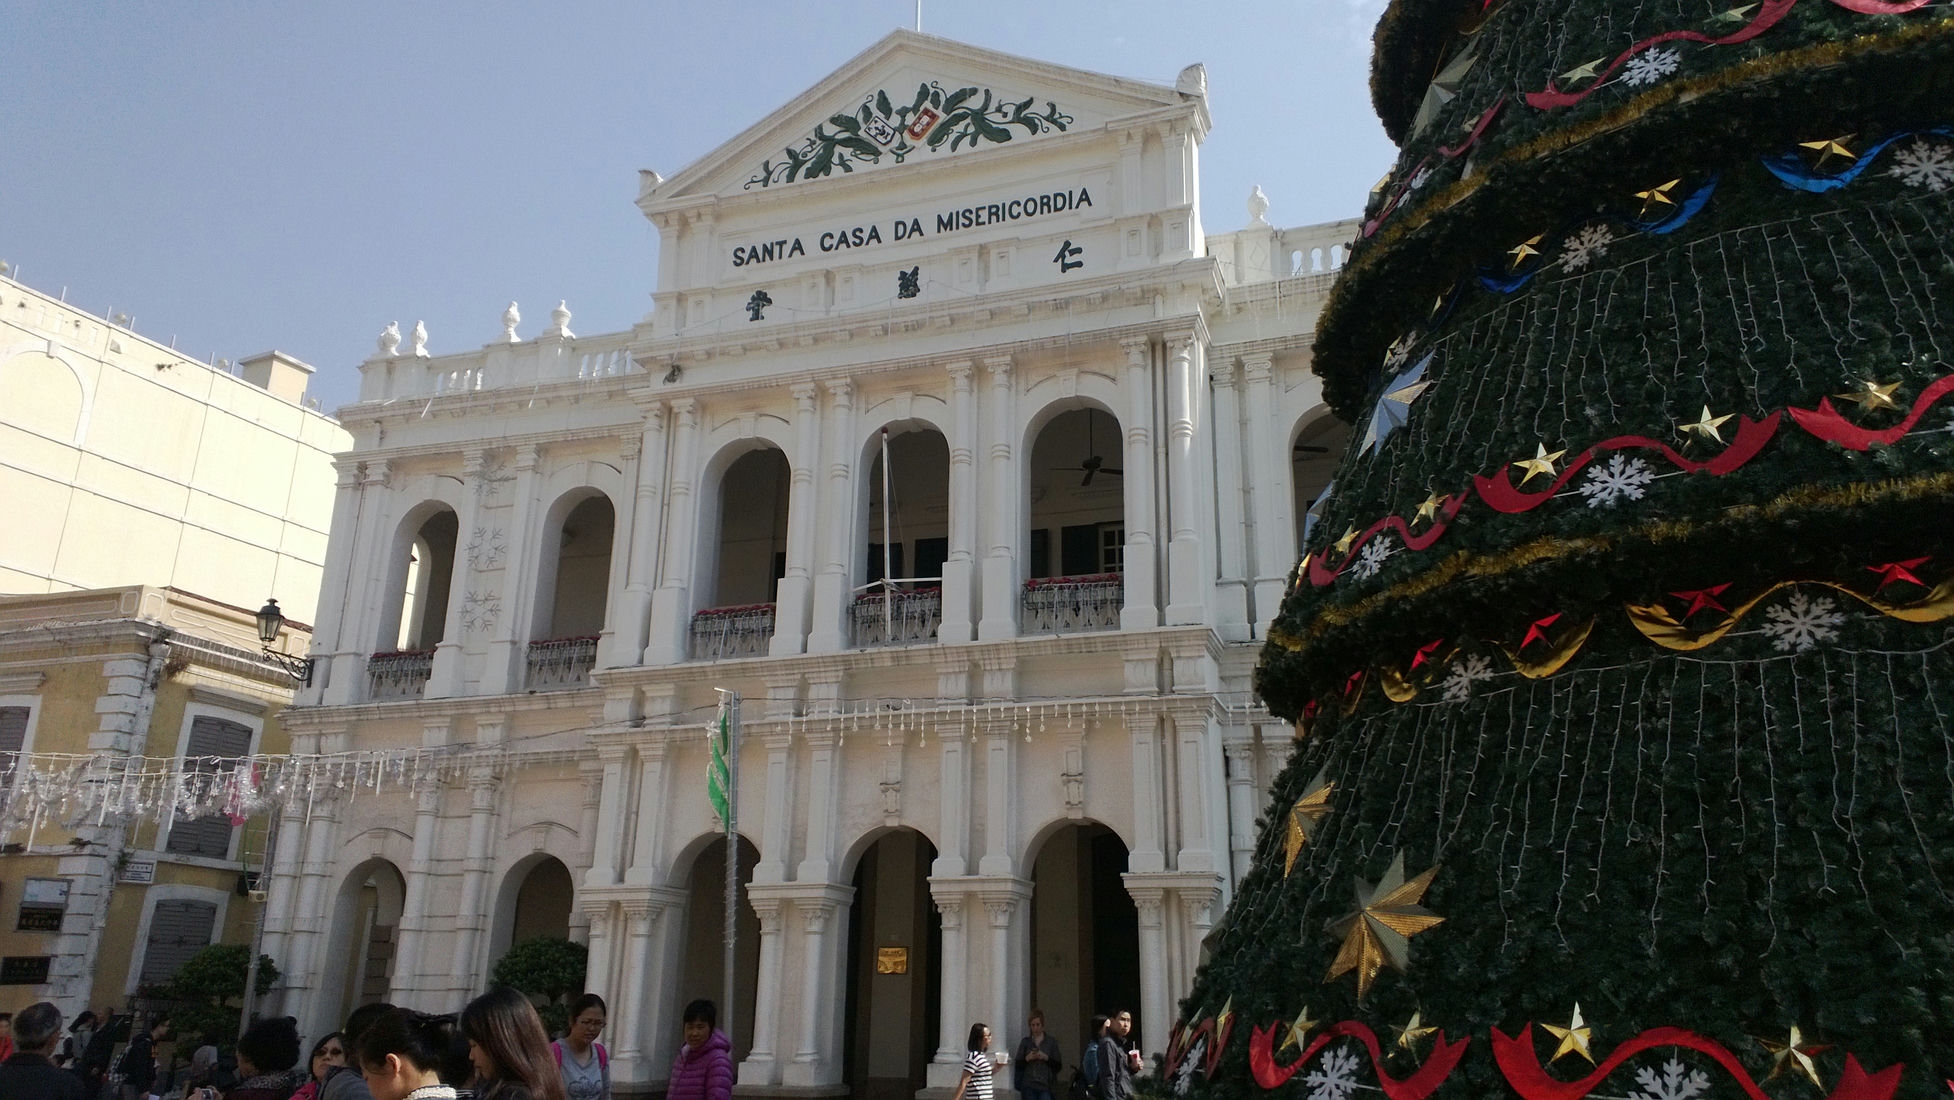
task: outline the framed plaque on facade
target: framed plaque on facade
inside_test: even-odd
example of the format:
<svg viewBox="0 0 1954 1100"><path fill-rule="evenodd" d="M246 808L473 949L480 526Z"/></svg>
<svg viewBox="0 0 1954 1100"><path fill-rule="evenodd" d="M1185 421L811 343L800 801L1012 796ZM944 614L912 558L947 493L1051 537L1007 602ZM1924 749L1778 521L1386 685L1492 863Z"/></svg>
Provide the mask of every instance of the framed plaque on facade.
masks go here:
<svg viewBox="0 0 1954 1100"><path fill-rule="evenodd" d="M899 975L908 973L908 952L906 947L882 947L877 949L876 964L876 972L880 974Z"/></svg>

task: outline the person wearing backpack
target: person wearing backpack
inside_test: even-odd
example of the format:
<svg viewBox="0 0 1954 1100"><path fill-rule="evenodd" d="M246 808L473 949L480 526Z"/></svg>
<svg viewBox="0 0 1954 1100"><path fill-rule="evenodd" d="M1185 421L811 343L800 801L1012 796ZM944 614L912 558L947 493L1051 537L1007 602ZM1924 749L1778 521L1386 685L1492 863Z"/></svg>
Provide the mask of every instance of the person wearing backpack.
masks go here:
<svg viewBox="0 0 1954 1100"><path fill-rule="evenodd" d="M1132 1062L1122 1044L1123 1033L1120 1029L1120 1023L1123 1019L1130 1029L1130 1013L1122 1011L1099 1036L1093 1052L1097 1060L1093 1093L1096 1100L1130 1100L1134 1096Z"/></svg>
<svg viewBox="0 0 1954 1100"><path fill-rule="evenodd" d="M1096 1087L1099 1068L1100 1042L1104 1037L1110 1024L1110 1017L1101 1014L1093 1016L1089 1026L1089 1036L1081 1056L1079 1065L1072 1077L1069 1100L1093 1100L1097 1095Z"/></svg>
<svg viewBox="0 0 1954 1100"><path fill-rule="evenodd" d="M562 1075L568 1100L611 1100L611 1084L607 1049L597 1040L607 1021L606 1005L601 997L593 993L585 993L572 1003L570 1014L571 1024L564 1038L551 1043L551 1049L557 1066Z"/></svg>
<svg viewBox="0 0 1954 1100"><path fill-rule="evenodd" d="M141 1100L150 1094L158 1074L154 1050L155 1044L166 1040L170 1033L170 1020L166 1015L154 1019L147 1030L134 1035L117 1065L122 1077L121 1094L124 1100Z"/></svg>

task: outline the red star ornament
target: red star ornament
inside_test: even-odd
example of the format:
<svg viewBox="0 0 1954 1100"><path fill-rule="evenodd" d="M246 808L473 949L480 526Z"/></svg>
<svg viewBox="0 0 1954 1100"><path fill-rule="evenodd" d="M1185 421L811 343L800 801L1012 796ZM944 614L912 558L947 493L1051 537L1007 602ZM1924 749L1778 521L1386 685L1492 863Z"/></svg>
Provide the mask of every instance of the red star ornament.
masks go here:
<svg viewBox="0 0 1954 1100"><path fill-rule="evenodd" d="M1444 643L1444 639L1438 639L1416 650L1410 664L1410 669L1415 670L1430 662L1432 657Z"/></svg>
<svg viewBox="0 0 1954 1100"><path fill-rule="evenodd" d="M1880 575L1881 579L1876 589L1876 594L1894 581L1904 581L1919 586L1926 587L1912 571L1931 559L1927 556L1917 558L1891 562L1868 567L1869 571Z"/></svg>
<svg viewBox="0 0 1954 1100"><path fill-rule="evenodd" d="M1677 591L1670 593L1672 597L1686 601L1690 604L1681 617L1686 620L1699 611L1706 608L1727 612L1729 609L1715 599L1731 586L1729 582L1704 589Z"/></svg>
<svg viewBox="0 0 1954 1100"><path fill-rule="evenodd" d="M1524 649L1535 641L1545 641L1545 629L1550 627L1562 617L1562 613L1555 613L1534 621L1530 626L1520 645L1520 649Z"/></svg>

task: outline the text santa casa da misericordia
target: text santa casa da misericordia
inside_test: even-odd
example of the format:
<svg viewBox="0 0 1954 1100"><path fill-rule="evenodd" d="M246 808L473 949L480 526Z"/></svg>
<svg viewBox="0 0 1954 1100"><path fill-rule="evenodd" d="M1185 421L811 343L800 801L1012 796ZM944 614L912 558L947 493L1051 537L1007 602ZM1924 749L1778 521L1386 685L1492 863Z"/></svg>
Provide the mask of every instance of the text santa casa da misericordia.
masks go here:
<svg viewBox="0 0 1954 1100"><path fill-rule="evenodd" d="M1086 187L940 211L934 217L934 235L967 229L1091 208L1094 204ZM880 222L821 232L814 242L819 251L828 253L929 235L924 217L897 218L889 222L886 234ZM731 257L734 268L806 255L808 250L801 236L733 247Z"/></svg>

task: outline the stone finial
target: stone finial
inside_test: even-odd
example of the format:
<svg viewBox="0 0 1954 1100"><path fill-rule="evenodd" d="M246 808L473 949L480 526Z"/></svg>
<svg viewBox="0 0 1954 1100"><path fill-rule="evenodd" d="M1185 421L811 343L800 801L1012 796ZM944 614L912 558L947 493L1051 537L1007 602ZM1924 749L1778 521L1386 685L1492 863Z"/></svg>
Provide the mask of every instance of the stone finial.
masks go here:
<svg viewBox="0 0 1954 1100"><path fill-rule="evenodd" d="M396 356L402 339L399 326L397 321L389 321L377 339L377 348L380 356L390 358Z"/></svg>
<svg viewBox="0 0 1954 1100"><path fill-rule="evenodd" d="M664 182L664 178L655 170L647 169L639 169L640 185L638 197L641 201L653 194L660 185Z"/></svg>
<svg viewBox="0 0 1954 1100"><path fill-rule="evenodd" d="M1204 64L1196 63L1185 67L1177 77L1175 88L1178 93L1194 98L1207 98L1207 79Z"/></svg>
<svg viewBox="0 0 1954 1100"><path fill-rule="evenodd" d="M517 303L512 300L502 315L503 337L504 342L511 343L516 343L520 342L516 329L521 320Z"/></svg>
<svg viewBox="0 0 1954 1100"><path fill-rule="evenodd" d="M411 351L413 356L423 358L430 357L427 348L428 333L423 322L418 319L411 333Z"/></svg>
<svg viewBox="0 0 1954 1100"><path fill-rule="evenodd" d="M552 325L547 335L563 339L572 339L574 335L567 327L572 315L565 300L560 300L558 306L553 309L550 314Z"/></svg>
<svg viewBox="0 0 1954 1100"><path fill-rule="evenodd" d="M1265 226L1269 224L1266 218L1267 213L1270 208L1270 203L1267 197L1260 187L1256 185L1252 189L1247 201L1247 208L1249 216L1249 225L1254 226Z"/></svg>

